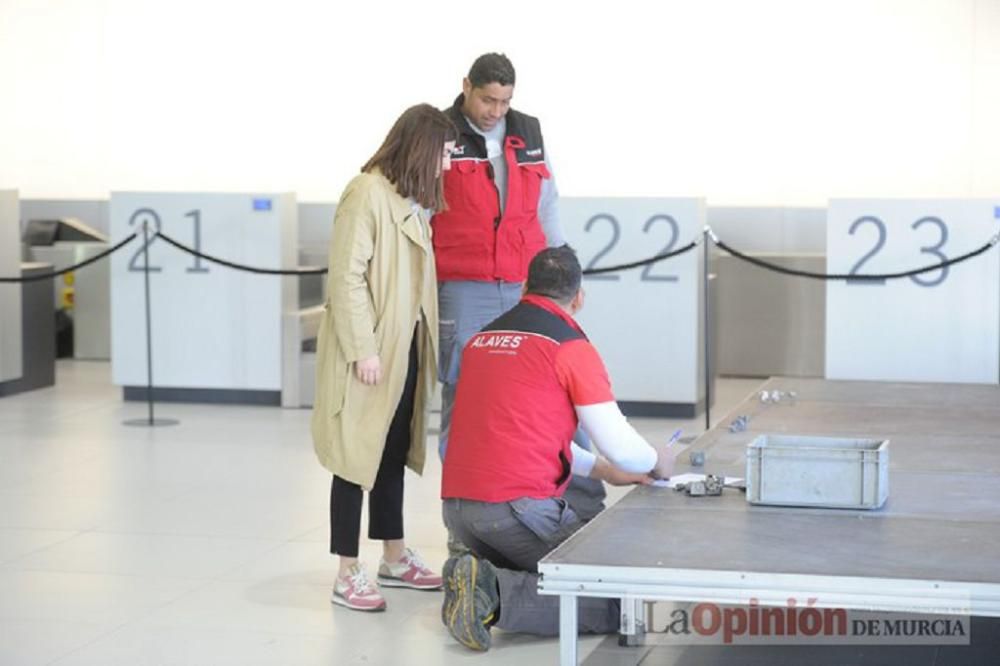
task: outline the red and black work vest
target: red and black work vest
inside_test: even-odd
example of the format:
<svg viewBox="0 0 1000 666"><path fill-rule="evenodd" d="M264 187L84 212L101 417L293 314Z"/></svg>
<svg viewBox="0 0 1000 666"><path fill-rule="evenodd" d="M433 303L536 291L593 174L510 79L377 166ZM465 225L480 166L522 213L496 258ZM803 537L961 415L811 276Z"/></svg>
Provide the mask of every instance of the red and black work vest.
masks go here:
<svg viewBox="0 0 1000 666"><path fill-rule="evenodd" d="M570 443L578 422L574 406L559 378L556 357L564 345L591 344L570 316L548 299L529 295L517 305L487 326L467 343L464 349L442 474L442 497L494 502L501 502L524 497L547 498L561 495L569 482L572 456Z"/></svg>
<svg viewBox="0 0 1000 666"><path fill-rule="evenodd" d="M484 138L470 128L462 112L463 94L447 112L460 132L450 170L444 173L444 194L448 209L432 218L433 238L438 280L443 281L458 280L524 282L528 265L533 256L546 247L546 240L538 218L538 204L542 180L551 177L544 161L544 150L540 125L537 118L512 110L506 114L506 134L502 148L507 166L507 196L502 216L498 190L493 180L493 169L488 157Z"/></svg>

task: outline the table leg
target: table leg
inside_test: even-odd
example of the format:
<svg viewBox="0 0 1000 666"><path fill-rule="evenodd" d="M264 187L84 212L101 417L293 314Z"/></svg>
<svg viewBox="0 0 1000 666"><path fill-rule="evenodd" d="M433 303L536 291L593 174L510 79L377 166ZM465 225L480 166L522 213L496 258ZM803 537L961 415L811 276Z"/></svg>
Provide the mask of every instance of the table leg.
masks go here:
<svg viewBox="0 0 1000 666"><path fill-rule="evenodd" d="M571 595L560 595L560 662L562 666L576 666L578 662L577 648L578 632L577 628L578 622L577 615L578 609L576 596Z"/></svg>
<svg viewBox="0 0 1000 666"><path fill-rule="evenodd" d="M634 647L643 645L645 641L646 626L645 609L642 599L625 597L621 599L619 638L618 642L620 646Z"/></svg>

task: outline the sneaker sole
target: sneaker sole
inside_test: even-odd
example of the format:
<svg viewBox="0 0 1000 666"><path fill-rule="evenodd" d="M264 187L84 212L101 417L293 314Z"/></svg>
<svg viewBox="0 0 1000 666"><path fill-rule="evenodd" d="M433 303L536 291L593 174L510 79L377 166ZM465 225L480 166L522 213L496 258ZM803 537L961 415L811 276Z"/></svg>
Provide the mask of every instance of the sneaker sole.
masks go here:
<svg viewBox="0 0 1000 666"><path fill-rule="evenodd" d="M364 607L351 604L349 601L338 595L333 595L331 598L331 603L353 610L356 610L362 612L384 612L388 606L384 603L380 606L370 607Z"/></svg>
<svg viewBox="0 0 1000 666"><path fill-rule="evenodd" d="M380 575L376 578L380 586L388 587L403 588L426 591L434 591L441 590L443 586L443 582L435 585L426 585L414 584L398 578L384 577Z"/></svg>

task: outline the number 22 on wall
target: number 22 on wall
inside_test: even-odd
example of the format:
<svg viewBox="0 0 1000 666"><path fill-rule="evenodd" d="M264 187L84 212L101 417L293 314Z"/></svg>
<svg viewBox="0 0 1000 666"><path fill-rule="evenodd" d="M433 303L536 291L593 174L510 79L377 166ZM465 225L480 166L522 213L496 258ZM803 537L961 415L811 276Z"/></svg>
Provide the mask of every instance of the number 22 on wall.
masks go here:
<svg viewBox="0 0 1000 666"><path fill-rule="evenodd" d="M604 223L611 228L611 236L609 242L598 252L594 256L584 268L584 271L601 268L597 264L611 252L621 239L621 227L617 217L608 213L598 213L589 218L583 229L588 233L599 223ZM649 233L652 228L659 223L668 225L670 235L668 242L661 252L662 255L671 252L677 244L679 233L679 226L677 222L672 216L663 213L654 215L647 219L642 229L643 233ZM646 264L641 273L640 280L647 282L678 282L678 276L670 274L666 275L656 274L653 271L655 264ZM604 273L584 276L586 280L618 281L622 278L618 273Z"/></svg>

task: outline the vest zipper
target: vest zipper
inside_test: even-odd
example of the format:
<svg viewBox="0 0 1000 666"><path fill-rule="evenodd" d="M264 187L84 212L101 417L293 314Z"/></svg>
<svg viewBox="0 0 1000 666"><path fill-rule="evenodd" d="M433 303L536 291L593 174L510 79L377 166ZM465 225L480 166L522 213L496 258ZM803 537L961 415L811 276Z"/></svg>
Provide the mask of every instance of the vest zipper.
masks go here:
<svg viewBox="0 0 1000 666"><path fill-rule="evenodd" d="M503 208L500 193L495 180L495 169L487 157L488 172L496 194L498 205L498 211L502 211ZM502 212L494 219L494 230L497 231L501 221L502 216Z"/></svg>

